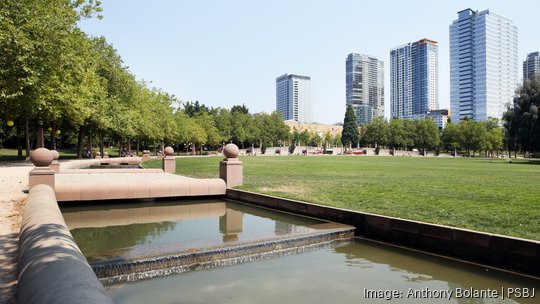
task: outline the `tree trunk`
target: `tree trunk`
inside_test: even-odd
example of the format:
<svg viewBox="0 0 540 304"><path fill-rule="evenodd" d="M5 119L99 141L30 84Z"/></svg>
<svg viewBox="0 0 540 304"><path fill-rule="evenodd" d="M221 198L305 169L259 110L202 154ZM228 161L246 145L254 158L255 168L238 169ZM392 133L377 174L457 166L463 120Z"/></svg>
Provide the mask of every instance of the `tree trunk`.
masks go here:
<svg viewBox="0 0 540 304"><path fill-rule="evenodd" d="M44 138L43 121L41 120L38 121L38 126L36 138L36 148L43 148L45 147L44 142Z"/></svg>
<svg viewBox="0 0 540 304"><path fill-rule="evenodd" d="M88 130L88 138L87 147L89 154L89 158L92 159L93 157L92 149L93 145L92 138L92 131L90 127Z"/></svg>
<svg viewBox="0 0 540 304"><path fill-rule="evenodd" d="M25 157L28 159L30 156L30 145L29 126L29 119L27 115L25 118L25 147L26 145Z"/></svg>
<svg viewBox="0 0 540 304"><path fill-rule="evenodd" d="M103 134L101 131L99 134L99 148L102 158L104 155L104 149Z"/></svg>
<svg viewBox="0 0 540 304"><path fill-rule="evenodd" d="M131 140L129 137L127 140L127 156L131 156Z"/></svg>
<svg viewBox="0 0 540 304"><path fill-rule="evenodd" d="M82 158L83 154L83 147L84 131L84 127L81 125L79 128L78 140L77 147L77 158L80 159Z"/></svg>
<svg viewBox="0 0 540 304"><path fill-rule="evenodd" d="M17 126L16 125L17 143L18 150L17 154L17 158L21 159L22 157L23 159L22 148L23 148L22 141L21 136L22 138L21 130L20 121L19 119Z"/></svg>
<svg viewBox="0 0 540 304"><path fill-rule="evenodd" d="M196 145L194 142L192 145L192 155L195 156L196 154Z"/></svg>
<svg viewBox="0 0 540 304"><path fill-rule="evenodd" d="M138 158L139 154L138 154L139 152L139 147L140 149L139 145L140 141L139 143L139 137L137 137L136 146L136 155Z"/></svg>
<svg viewBox="0 0 540 304"><path fill-rule="evenodd" d="M55 121L53 121L53 125L51 129L50 139L51 141L51 146L52 150L56 150L56 125Z"/></svg>

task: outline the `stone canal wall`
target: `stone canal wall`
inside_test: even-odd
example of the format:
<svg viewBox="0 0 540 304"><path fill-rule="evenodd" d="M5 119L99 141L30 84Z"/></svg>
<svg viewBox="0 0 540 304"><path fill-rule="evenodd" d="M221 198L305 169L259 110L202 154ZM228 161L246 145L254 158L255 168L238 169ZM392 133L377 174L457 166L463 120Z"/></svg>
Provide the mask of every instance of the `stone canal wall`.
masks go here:
<svg viewBox="0 0 540 304"><path fill-rule="evenodd" d="M64 221L56 200L54 191L51 187L44 185L37 185L31 189L23 215L19 243L18 278L18 291L17 302L22 304L31 303L113 303L102 286L72 237Z"/></svg>
<svg viewBox="0 0 540 304"><path fill-rule="evenodd" d="M226 193L227 198L243 201L257 205L346 224L356 227L355 234L364 237L371 238L447 256L488 265L540 277L540 242L536 241L480 232L452 227L379 215L324 206L229 188Z"/></svg>

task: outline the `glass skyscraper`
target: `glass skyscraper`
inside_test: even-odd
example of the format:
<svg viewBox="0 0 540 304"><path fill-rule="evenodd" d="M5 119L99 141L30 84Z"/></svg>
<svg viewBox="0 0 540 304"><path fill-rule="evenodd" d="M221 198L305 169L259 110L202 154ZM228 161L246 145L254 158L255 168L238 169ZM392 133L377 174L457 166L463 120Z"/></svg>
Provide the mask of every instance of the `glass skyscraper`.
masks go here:
<svg viewBox="0 0 540 304"><path fill-rule="evenodd" d="M394 48L390 52L391 116L396 118L423 119L426 113L437 110L439 106L438 75L438 46L436 41L424 38L418 41Z"/></svg>
<svg viewBox="0 0 540 304"><path fill-rule="evenodd" d="M467 9L458 12L458 19L453 21L449 28L450 32L450 88L451 118L453 122L457 122L467 117L480 121L485 121L488 117L501 118L506 104L512 101L518 81L518 48L517 28L510 19L489 10L480 12Z"/></svg>
<svg viewBox="0 0 540 304"><path fill-rule="evenodd" d="M312 111L312 106L310 92L310 77L291 74L284 74L276 79L276 110L281 113L285 120L293 120L302 123L309 123L313 122Z"/></svg>
<svg viewBox="0 0 540 304"><path fill-rule="evenodd" d="M384 62L370 55L350 53L346 59L346 105L352 105L355 112L358 124L367 124L375 117L380 116L384 116Z"/></svg>
<svg viewBox="0 0 540 304"><path fill-rule="evenodd" d="M534 80L535 77L540 77L540 59L539 52L528 53L526 60L523 63L523 80Z"/></svg>

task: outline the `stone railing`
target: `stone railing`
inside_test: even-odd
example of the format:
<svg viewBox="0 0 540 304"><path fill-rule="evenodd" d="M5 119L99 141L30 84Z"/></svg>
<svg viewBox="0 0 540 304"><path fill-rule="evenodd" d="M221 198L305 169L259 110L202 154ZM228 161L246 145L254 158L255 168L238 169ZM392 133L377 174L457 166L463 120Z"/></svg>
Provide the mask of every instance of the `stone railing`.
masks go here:
<svg viewBox="0 0 540 304"><path fill-rule="evenodd" d="M65 223L57 203L54 191L51 187L44 185L36 185L30 191L27 203L24 210L19 241L18 280L18 296L17 303L113 303L73 239Z"/></svg>

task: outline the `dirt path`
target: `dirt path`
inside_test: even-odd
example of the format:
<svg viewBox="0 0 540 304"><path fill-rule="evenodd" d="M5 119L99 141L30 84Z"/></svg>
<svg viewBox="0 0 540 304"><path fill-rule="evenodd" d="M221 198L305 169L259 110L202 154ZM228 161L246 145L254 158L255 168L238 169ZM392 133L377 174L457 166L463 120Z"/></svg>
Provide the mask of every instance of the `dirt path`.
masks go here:
<svg viewBox="0 0 540 304"><path fill-rule="evenodd" d="M28 195L22 191L27 190L28 182L28 172L32 169L32 165L24 163L8 163L4 164L0 163L0 303L16 303L15 298L17 279L17 262L18 240L22 211Z"/></svg>

